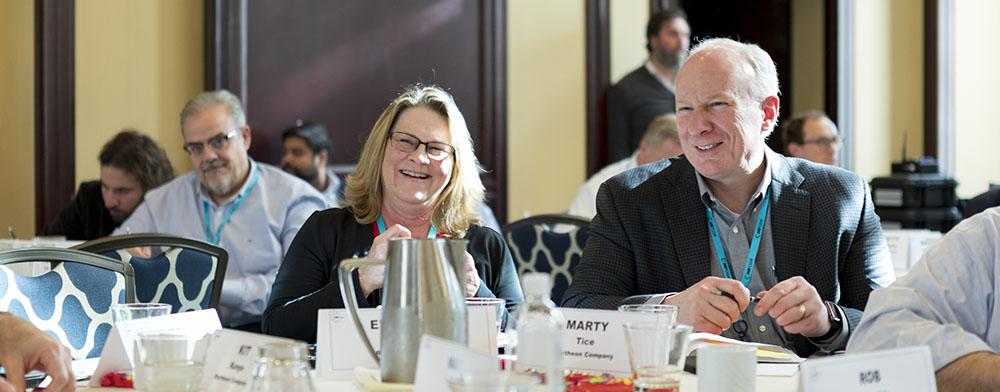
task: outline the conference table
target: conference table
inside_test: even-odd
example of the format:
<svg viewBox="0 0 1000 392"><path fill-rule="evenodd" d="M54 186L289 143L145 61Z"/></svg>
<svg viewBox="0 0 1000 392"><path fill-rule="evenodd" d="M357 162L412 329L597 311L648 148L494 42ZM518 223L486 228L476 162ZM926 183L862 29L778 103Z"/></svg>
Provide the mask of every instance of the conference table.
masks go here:
<svg viewBox="0 0 1000 392"><path fill-rule="evenodd" d="M793 392L798 390L798 374L791 376L757 376L756 392ZM340 380L336 381L328 380L313 380L317 391L330 391L361 392L366 391L360 384L354 381ZM685 372L682 376L681 383L681 392L694 392L698 391L697 375ZM85 382L77 387L77 391L92 392L121 392L128 389L116 388L91 388L87 387ZM395 391L388 389L372 389L372 391L380 391L384 392Z"/></svg>

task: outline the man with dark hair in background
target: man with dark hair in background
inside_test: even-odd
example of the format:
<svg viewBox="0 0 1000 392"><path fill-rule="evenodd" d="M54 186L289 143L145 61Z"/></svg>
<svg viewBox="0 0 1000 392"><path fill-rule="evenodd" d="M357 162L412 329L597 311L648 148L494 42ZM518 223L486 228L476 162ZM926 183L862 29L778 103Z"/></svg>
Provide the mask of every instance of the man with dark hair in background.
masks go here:
<svg viewBox="0 0 1000 392"><path fill-rule="evenodd" d="M173 170L164 150L149 137L131 129L127 129L120 132L103 146L99 156L100 168L100 180L83 182L71 202L44 231L45 235L64 236L70 240L89 240L108 236L131 214L144 198L145 193L172 179L174 175Z"/></svg>
<svg viewBox="0 0 1000 392"><path fill-rule="evenodd" d="M817 163L832 165L836 165L839 145L838 129L831 119L822 112L810 111L795 116L788 120L782 127L782 134L787 156L805 159Z"/></svg>
<svg viewBox="0 0 1000 392"><path fill-rule="evenodd" d="M690 28L686 20L686 14L680 9L663 10L653 15L646 26L646 46L649 56L647 62L624 77L609 90L608 97L608 118L607 133L608 161L613 162L629 157L639 146L640 141L648 126L655 117L675 112L674 79L688 52L690 41Z"/></svg>
<svg viewBox="0 0 1000 392"><path fill-rule="evenodd" d="M298 120L296 125L285 130L282 135L283 148L284 152L281 161L281 169L306 181L323 194L329 207L338 207L343 197L343 188L341 179L327 166L332 149L332 145L325 127L321 124Z"/></svg>

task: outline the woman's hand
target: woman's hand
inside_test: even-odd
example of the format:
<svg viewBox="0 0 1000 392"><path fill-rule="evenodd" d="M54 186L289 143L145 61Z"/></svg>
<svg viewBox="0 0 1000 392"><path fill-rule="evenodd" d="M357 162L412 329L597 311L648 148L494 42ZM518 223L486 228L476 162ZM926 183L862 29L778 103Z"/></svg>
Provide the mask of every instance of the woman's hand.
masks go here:
<svg viewBox="0 0 1000 392"><path fill-rule="evenodd" d="M398 238L411 238L411 232L406 228L400 225L393 225L374 239L368 257L371 258L385 260L387 256L387 251L388 243L391 239ZM365 297L375 290L383 287L385 266L380 264L379 266L363 267L358 269L359 279L361 288Z"/></svg>
<svg viewBox="0 0 1000 392"><path fill-rule="evenodd" d="M466 297L473 297L478 291L481 284L473 257L466 250L465 255L465 281Z"/></svg>

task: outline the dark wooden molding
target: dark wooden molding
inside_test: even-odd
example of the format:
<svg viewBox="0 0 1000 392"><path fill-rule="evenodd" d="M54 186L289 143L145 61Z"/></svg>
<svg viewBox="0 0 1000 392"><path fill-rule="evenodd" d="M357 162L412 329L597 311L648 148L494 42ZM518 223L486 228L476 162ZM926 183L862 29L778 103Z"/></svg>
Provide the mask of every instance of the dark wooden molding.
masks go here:
<svg viewBox="0 0 1000 392"><path fill-rule="evenodd" d="M75 0L35 0L35 221L36 233L42 233L46 224L52 221L73 196L75 183Z"/></svg>
<svg viewBox="0 0 1000 392"><path fill-rule="evenodd" d="M246 107L247 100L247 0L205 0L205 90L226 89L238 96Z"/></svg>
<svg viewBox="0 0 1000 392"><path fill-rule="evenodd" d="M938 10L939 0L925 0L923 4L924 10L924 81L924 87L923 108L924 112L923 147L923 156L938 157L938 122L939 118L938 107L938 95L939 67L938 62L939 54L938 45L939 41L938 26Z"/></svg>
<svg viewBox="0 0 1000 392"><path fill-rule="evenodd" d="M508 200L507 193L508 188L507 165L507 84L506 73L507 49L506 34L506 0L495 0L484 3L481 13L481 26L482 48L480 66L483 73L482 82L482 126L478 140L484 141L478 146L478 156L490 170L485 177L487 189L493 191L489 194L497 220L504 225L507 221Z"/></svg>
<svg viewBox="0 0 1000 392"><path fill-rule="evenodd" d="M838 49L839 45L838 34L838 25L839 21L838 14L838 0L826 0L824 5L825 9L824 16L824 46L825 50L824 63L824 109L828 117L836 121L838 118L838 85L839 81L838 76Z"/></svg>
<svg viewBox="0 0 1000 392"><path fill-rule="evenodd" d="M606 95L611 85L610 80L610 8L609 0L586 0L586 104L587 160L586 175L589 177L598 171L608 163L607 148L607 116Z"/></svg>

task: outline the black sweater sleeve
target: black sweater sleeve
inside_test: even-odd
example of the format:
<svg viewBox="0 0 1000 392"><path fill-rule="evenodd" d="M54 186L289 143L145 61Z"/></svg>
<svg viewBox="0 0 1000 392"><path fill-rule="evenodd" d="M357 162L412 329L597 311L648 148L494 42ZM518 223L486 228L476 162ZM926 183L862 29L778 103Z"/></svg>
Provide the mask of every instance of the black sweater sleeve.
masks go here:
<svg viewBox="0 0 1000 392"><path fill-rule="evenodd" d="M338 280L338 267L341 260L366 254L374 238L370 225L359 225L349 210L335 208L314 213L304 224L293 241L278 272L263 318L262 328L264 333L312 342L316 340L318 309L344 308ZM473 257L482 284L477 296L504 298L507 302L507 308L512 309L524 301L512 257L502 237L491 229L472 226L465 237L469 240L468 251ZM355 295L361 307L370 307L379 303L378 290L373 294L371 303L363 297L355 272Z"/></svg>

